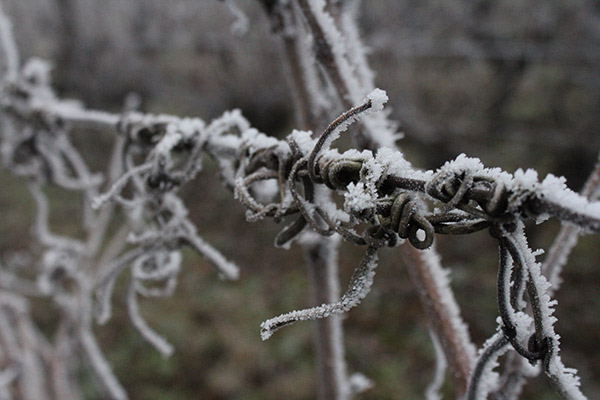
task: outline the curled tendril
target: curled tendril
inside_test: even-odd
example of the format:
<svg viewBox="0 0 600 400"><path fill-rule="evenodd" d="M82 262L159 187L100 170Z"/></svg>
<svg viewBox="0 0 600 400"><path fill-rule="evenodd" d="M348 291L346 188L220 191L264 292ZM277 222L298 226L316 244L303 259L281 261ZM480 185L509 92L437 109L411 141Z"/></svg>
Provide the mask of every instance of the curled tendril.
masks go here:
<svg viewBox="0 0 600 400"><path fill-rule="evenodd" d="M381 218L381 223L384 229L391 230L397 233L401 238L406 239L417 249L427 249L432 245L435 231L434 227L420 211L419 206L411 194L404 192L395 197L392 204L389 217L385 217ZM419 232L424 232L424 236L420 237Z"/></svg>
<svg viewBox="0 0 600 400"><path fill-rule="evenodd" d="M510 268L511 257L509 255L509 245L506 240L500 238L500 266L498 272L498 290L497 297L499 313L502 321L502 329L505 337L517 353L526 358L527 358L531 363L544 358L548 346L542 346L535 338L535 333L526 349L518 340L517 326L513 319L512 315L517 312L515 309L517 300L519 296L517 293L521 291L524 283L524 268L520 265L513 275L517 277L510 287L505 284Z"/></svg>
<svg viewBox="0 0 600 400"><path fill-rule="evenodd" d="M363 113L372 108L372 100L368 99L366 102L345 112L328 125L324 132L321 135L308 157L307 162L308 172L311 180L317 183L322 183L323 179L319 175L317 171L317 164L318 157L323 151L327 149L329 142L335 139L335 135L344 130L347 126L358 118Z"/></svg>
<svg viewBox="0 0 600 400"><path fill-rule="evenodd" d="M235 190L239 200L250 210L246 218L250 221L255 221L268 216L273 217L277 221L284 216L298 211L297 207L290 207L286 205L286 175L290 170L290 163L291 159L284 154L275 146L258 150L252 154L247 154L248 158L247 164L240 169L243 176L238 179ZM250 188L254 183L268 180L276 180L278 184L279 196L279 202L274 202L267 204L262 204L251 195ZM246 149L246 154L250 151Z"/></svg>
<svg viewBox="0 0 600 400"><path fill-rule="evenodd" d="M308 157L303 157L297 161L292 168L288 180L288 185L294 202L309 226L316 232L324 236L331 236L335 231L329 227L323 227L321 222L316 219L317 214L316 210L317 206L312 203L314 199L314 186L313 182L303 169L307 165ZM303 185L305 197L303 198L298 191L297 184L297 180L300 176Z"/></svg>
<svg viewBox="0 0 600 400"><path fill-rule="evenodd" d="M360 173L363 163L359 160L339 159L329 160L322 168L321 177L326 186L332 189L341 190L346 189L349 183L360 181Z"/></svg>
<svg viewBox="0 0 600 400"><path fill-rule="evenodd" d="M454 208L458 208L485 219L497 221L501 217L507 212L508 202L508 194L506 186L499 180L486 176L475 175L470 171L459 172L455 171L439 170L425 186L426 193L438 200L445 203L443 211L447 212ZM470 204L472 200L476 203L474 207ZM475 208L478 204L480 208Z"/></svg>

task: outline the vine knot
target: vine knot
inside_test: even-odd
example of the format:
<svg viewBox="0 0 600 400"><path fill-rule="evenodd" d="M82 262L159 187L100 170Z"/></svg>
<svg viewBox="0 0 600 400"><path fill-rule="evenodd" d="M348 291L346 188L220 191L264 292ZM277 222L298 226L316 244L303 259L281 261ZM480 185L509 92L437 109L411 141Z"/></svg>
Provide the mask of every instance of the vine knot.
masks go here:
<svg viewBox="0 0 600 400"><path fill-rule="evenodd" d="M420 213L419 207L412 195L408 193L402 193L395 197L391 207L389 217L385 217L381 218L381 225L387 230L396 232L401 238L406 239L416 248L421 250L429 248L433 242L435 231L434 227L425 216Z"/></svg>
<svg viewBox="0 0 600 400"><path fill-rule="evenodd" d="M499 180L489 176L483 175L476 175L471 171L457 171L439 170L425 186L425 191L431 196L445 203L444 211L448 211L454 208L459 208L476 215L480 216L489 220L495 220L503 216L507 213L508 203L508 192L504 183ZM475 208L478 204L479 208Z"/></svg>

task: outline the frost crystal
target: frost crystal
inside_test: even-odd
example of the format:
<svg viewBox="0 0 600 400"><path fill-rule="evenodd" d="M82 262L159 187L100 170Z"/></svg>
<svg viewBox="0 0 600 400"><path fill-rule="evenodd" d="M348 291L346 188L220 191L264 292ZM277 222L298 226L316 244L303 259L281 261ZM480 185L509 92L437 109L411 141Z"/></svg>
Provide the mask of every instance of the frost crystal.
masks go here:
<svg viewBox="0 0 600 400"><path fill-rule="evenodd" d="M373 112L383 111L384 105L389 99L385 91L377 88L372 91L372 92L368 94L366 98L371 101L371 105Z"/></svg>

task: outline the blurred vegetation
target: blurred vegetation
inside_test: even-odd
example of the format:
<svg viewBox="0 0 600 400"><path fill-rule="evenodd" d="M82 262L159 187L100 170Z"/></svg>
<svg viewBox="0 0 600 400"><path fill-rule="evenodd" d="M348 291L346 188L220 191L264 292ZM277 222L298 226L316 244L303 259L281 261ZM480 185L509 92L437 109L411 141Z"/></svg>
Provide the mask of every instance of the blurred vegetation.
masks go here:
<svg viewBox="0 0 600 400"><path fill-rule="evenodd" d="M360 19L378 86L388 91L393 118L402 122L406 138L399 144L416 166L433 169L462 152L509 171L521 167L566 176L571 188L579 190L600 149L600 8L595 0L543 1L526 0L421 2L389 0L364 2ZM96 328L102 347L133 399L313 399L314 366L311 323L302 323L281 331L266 343L260 342L259 324L268 317L309 305L310 290L300 248L276 249L272 245L278 226L269 221L250 224L244 221L244 209L219 182L210 164L192 185L186 186L183 196L202 235L243 268L239 282L222 282L203 260L189 253L173 299L141 303L144 316L176 346L175 356L165 361L129 327L121 288L116 290L114 318L105 326ZM239 38L229 32L234 17L217 1L157 0L7 0L7 12L12 15L23 58L34 55L56 59L55 77L61 92L94 107L119 110L128 91L142 94L144 111L194 115L208 120L229 109L239 107L254 126L269 134L283 136L294 126L293 103L286 79L286 67L265 17L256 2L238 1L250 19L250 30ZM392 248L383 254L372 293L344 321L350 372L362 372L376 383L361 399L420 398L432 375L434 358L425 318L406 270ZM561 336L565 364L579 368L586 394L600 393L600 313L599 237L583 237L571 258L558 296L557 329ZM479 346L496 329L495 280L498 254L486 232L466 236L436 239L445 266L452 271L452 284L474 339ZM0 255L28 248L33 205L21 181L0 171ZM53 229L76 235L78 201L65 192L52 192ZM110 140L103 132L82 132L76 141L96 170L104 161ZM554 221L530 228L532 245L548 249L559 227ZM341 254L342 286L360 259L361 249L345 244ZM523 399L556 399L543 376L528 384ZM89 370L80 371L88 398L103 398L95 390ZM33 304L40 320L52 327L51 310L41 302Z"/></svg>

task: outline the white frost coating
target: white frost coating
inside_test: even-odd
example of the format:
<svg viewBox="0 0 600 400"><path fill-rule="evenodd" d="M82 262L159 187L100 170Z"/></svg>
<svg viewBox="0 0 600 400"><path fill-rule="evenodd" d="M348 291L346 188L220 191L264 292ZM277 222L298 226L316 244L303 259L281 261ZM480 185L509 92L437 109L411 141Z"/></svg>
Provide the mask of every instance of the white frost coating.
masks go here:
<svg viewBox="0 0 600 400"><path fill-rule="evenodd" d="M211 122L206 129L208 137L217 136L229 133L243 133L249 129L250 129L250 124L242 115L240 109L234 109L223 113L220 117Z"/></svg>
<svg viewBox="0 0 600 400"><path fill-rule="evenodd" d="M205 130L206 126L205 122L199 118L186 118L181 119L177 125L177 129L184 139L189 139L196 136L200 134Z"/></svg>
<svg viewBox="0 0 600 400"><path fill-rule="evenodd" d="M373 112L377 112L382 111L385 105L389 99L387 95L386 91L378 88L375 88L372 92L368 94L366 98L371 101L371 108Z"/></svg>
<svg viewBox="0 0 600 400"><path fill-rule="evenodd" d="M134 279L143 281L148 280L158 281L167 279L178 274L181 268L181 253L178 251L165 252L167 251L157 251L155 252L143 254L134 261L132 271L132 275Z"/></svg>
<svg viewBox="0 0 600 400"><path fill-rule="evenodd" d="M580 229L572 225L568 225L564 224L551 247L545 260L542 266L542 272L547 278L551 285L549 292L550 297L559 288L562 282L560 275L564 266L572 250L577 244L580 232ZM600 156L598 161L595 166L594 169L588 178L581 193L581 195L591 201L597 201L600 194Z"/></svg>
<svg viewBox="0 0 600 400"><path fill-rule="evenodd" d="M551 300L547 293L550 285L546 279L541 273L541 268L540 264L536 262L535 257L528 244L524 231L524 226L521 221L517 221L517 228L514 235L504 231L504 234L518 250L529 273L539 300L539 311L541 315L542 325L542 334L551 341L550 346L550 358L545 369L546 374L550 377L556 390L566 398L577 400L587 399L580 390L580 382L579 378L576 374L577 370L565 367L559 355L560 336L554 331L554 324L557 319L552 315L554 311L553 307L557 304L555 300Z"/></svg>
<svg viewBox="0 0 600 400"><path fill-rule="evenodd" d="M498 358L508 351L509 347L505 345L503 347L492 352L484 366L480 374L476 391L474 394L474 400L487 400L489 393L497 389L499 385L499 374L493 370L499 365ZM503 336L503 332L499 331L487 340L486 341L479 353L480 357L482 355L496 344Z"/></svg>
<svg viewBox="0 0 600 400"><path fill-rule="evenodd" d="M34 183L30 183L28 188L36 204L36 217L34 231L39 241L45 246L71 250L79 254L86 248L81 241L67 237L56 235L50 231L48 224L49 222L49 208L48 201L40 186Z"/></svg>
<svg viewBox="0 0 600 400"><path fill-rule="evenodd" d="M330 14L325 11L325 0L308 0L308 3L326 39L332 50L335 62L339 69L343 79L347 86L348 93L352 102L356 103L362 95L362 88L356 78L353 69L346 56L346 43L343 36L337 28L336 23Z"/></svg>
<svg viewBox="0 0 600 400"><path fill-rule="evenodd" d="M221 253L205 241L199 236L195 232L191 232L189 235L184 237L185 240L189 241L192 247L207 259L217 270L223 278L231 280L237 280L239 277L239 267L225 258Z"/></svg>
<svg viewBox="0 0 600 400"><path fill-rule="evenodd" d="M351 182L347 187L347 191L344 194L344 207L346 211L353 215L359 215L374 209L379 195L377 189L378 185L387 166L375 159L370 151L366 150L357 155L360 157L352 157L363 161L360 173L361 177L361 181L355 184Z"/></svg>
<svg viewBox="0 0 600 400"><path fill-rule="evenodd" d="M365 57L361 54L362 50L359 39L347 37L340 32L334 19L325 9L325 0L308 0L309 6L331 49L335 63L340 73L350 102L356 104L364 94L373 89L372 79L369 75ZM402 136L393 132L394 128L383 113L378 113L364 119L363 123L368 129L368 136L380 146L393 147L396 140ZM359 49L351 50L358 43ZM350 43L350 39L356 40Z"/></svg>
<svg viewBox="0 0 600 400"><path fill-rule="evenodd" d="M485 168L479 158L471 157L466 156L463 152L454 159L455 160L448 161L436 171L437 173L444 172L451 174L459 174L465 172L469 172L472 174L486 176L492 179L497 180L509 187L515 186L515 178L510 174L501 170L500 168ZM518 170L515 174L519 174Z"/></svg>
<svg viewBox="0 0 600 400"><path fill-rule="evenodd" d="M361 373L353 373L348 379L348 383L350 390L350 394L359 394L365 391L374 387L374 383L368 377Z"/></svg>
<svg viewBox="0 0 600 400"><path fill-rule="evenodd" d="M41 262L42 268L37 278L37 285L40 291L45 294L52 294L57 288L56 286L57 280L63 277L71 277L76 273L77 263L74 252L69 253L63 249L55 248L51 248L45 252Z"/></svg>
<svg viewBox="0 0 600 400"><path fill-rule="evenodd" d="M536 189L547 199L566 208L591 216L596 219L600 219L600 202L591 203L584 197L567 188L566 183L566 179L563 177L559 177L549 174Z"/></svg>
<svg viewBox="0 0 600 400"><path fill-rule="evenodd" d="M425 393L425 400L442 400L439 392L444 382L447 365L447 361L441 345L435 333L430 329L429 334L434 348L436 361L434 378L428 386Z"/></svg>
<svg viewBox="0 0 600 400"><path fill-rule="evenodd" d="M126 253L114 261L104 269L102 277L96 291L97 300L96 305L96 319L98 323L103 324L107 322L110 318L112 313L111 301L117 277L126 267L138 257L144 254L145 249L140 247Z"/></svg>
<svg viewBox="0 0 600 400"><path fill-rule="evenodd" d="M348 9L339 14L341 32L346 40L347 48L347 57L354 69L355 74L361 86L365 88L370 88L374 87L374 73L369 66L366 56L367 52L362 42L361 36L358 30L356 19L359 14L360 1L351 1L344 5Z"/></svg>
<svg viewBox="0 0 600 400"><path fill-rule="evenodd" d="M369 191L376 193L378 184L379 184L385 171L385 166L380 163L373 157L372 153L368 152L368 157L363 160L362 167L360 173L362 180Z"/></svg>
<svg viewBox="0 0 600 400"><path fill-rule="evenodd" d="M376 206L377 194L367 188L363 182L359 182L355 184L351 182L347 187L347 190L344 194L344 209L352 215L360 215L367 210L371 210Z"/></svg>
<svg viewBox="0 0 600 400"><path fill-rule="evenodd" d="M171 124L167 126L165 135L161 139L156 145L154 149L155 154L165 157L168 157L172 149L182 140L182 136L174 125Z"/></svg>
<svg viewBox="0 0 600 400"><path fill-rule="evenodd" d="M92 201L92 208L97 209L101 207L105 203L113 198L118 195L121 190L126 186L130 179L136 176L148 171L154 167L153 163L148 162L131 169L121 176L111 187L106 193L99 196Z"/></svg>
<svg viewBox="0 0 600 400"><path fill-rule="evenodd" d="M253 191L257 200L265 203L272 201L279 192L279 188L277 182L274 180L266 180L260 181L255 183L253 187Z"/></svg>
<svg viewBox="0 0 600 400"><path fill-rule="evenodd" d="M256 152L258 150L262 149L266 149L274 147L279 149L283 151L287 151L288 147L283 143L272 136L268 136L264 134L253 128L250 128L243 132L242 136L242 143L249 148L250 153Z"/></svg>
<svg viewBox="0 0 600 400"><path fill-rule="evenodd" d="M143 338L159 351L163 356L167 357L171 356L174 350L171 344L148 325L140 313L139 306L137 300L137 286L138 284L136 280L132 280L128 291L127 304L128 314L133 325Z"/></svg>
<svg viewBox="0 0 600 400"><path fill-rule="evenodd" d="M354 272L349 285L346 291L338 303L325 304L307 309L292 311L268 320L261 324L261 336L262 340L266 340L270 338L273 333L281 328L292 324L298 321L319 319L328 317L333 314L340 314L345 312L358 305L361 301L368 293L372 286L378 259L377 248L369 247L359 266Z"/></svg>
<svg viewBox="0 0 600 400"><path fill-rule="evenodd" d="M299 149L304 155L308 155L312 150L315 146L317 140L312 138L312 131L303 131L294 129L290 135L289 134L289 139L297 145Z"/></svg>
<svg viewBox="0 0 600 400"><path fill-rule="evenodd" d="M359 120L360 120L369 115L382 110L385 103L388 99L386 92L380 89L376 88L363 99L358 107L364 106L370 103L369 107L362 111L358 112L354 108L354 113L350 113L350 110L345 113L345 117L333 130L329 132L320 150L321 153L330 149L332 143L339 138L340 134L347 130L350 125Z"/></svg>
<svg viewBox="0 0 600 400"><path fill-rule="evenodd" d="M416 170L412 167L411 163L406 160L400 152L387 147L382 147L377 150L375 157L377 162L381 164L386 174L397 176L405 176L409 175L412 176L416 173L419 175L414 178L423 179L422 172Z"/></svg>
<svg viewBox="0 0 600 400"><path fill-rule="evenodd" d="M303 26L296 26L297 30L303 29L297 40L298 55L298 59L302 69L303 75L303 83L310 96L311 105L316 113L325 112L332 109L332 101L327 90L325 90L319 76L319 65L314 62L313 41L313 36L305 30ZM297 6L296 1L293 6Z"/></svg>
<svg viewBox="0 0 600 400"><path fill-rule="evenodd" d="M41 88L47 89L51 82L51 76L52 64L47 61L37 57L33 57L26 61L23 67L22 73L23 77L28 80L33 81L35 85L40 87L40 91L47 93L51 93ZM48 100L54 99L54 96L48 96Z"/></svg>

